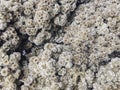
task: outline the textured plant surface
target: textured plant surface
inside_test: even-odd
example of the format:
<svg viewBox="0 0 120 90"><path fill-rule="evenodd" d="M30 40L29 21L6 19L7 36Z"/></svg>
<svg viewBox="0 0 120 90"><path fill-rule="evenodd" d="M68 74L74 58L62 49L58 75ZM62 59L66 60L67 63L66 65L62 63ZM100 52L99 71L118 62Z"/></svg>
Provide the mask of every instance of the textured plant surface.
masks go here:
<svg viewBox="0 0 120 90"><path fill-rule="evenodd" d="M120 0L0 0L0 90L120 90Z"/></svg>

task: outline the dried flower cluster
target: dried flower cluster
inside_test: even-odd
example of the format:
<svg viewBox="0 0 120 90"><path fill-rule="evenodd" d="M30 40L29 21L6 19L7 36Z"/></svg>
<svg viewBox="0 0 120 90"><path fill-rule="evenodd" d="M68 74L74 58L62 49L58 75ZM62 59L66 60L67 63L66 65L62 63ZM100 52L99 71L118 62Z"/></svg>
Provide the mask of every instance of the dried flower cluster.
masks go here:
<svg viewBox="0 0 120 90"><path fill-rule="evenodd" d="M0 0L0 90L120 90L120 0Z"/></svg>

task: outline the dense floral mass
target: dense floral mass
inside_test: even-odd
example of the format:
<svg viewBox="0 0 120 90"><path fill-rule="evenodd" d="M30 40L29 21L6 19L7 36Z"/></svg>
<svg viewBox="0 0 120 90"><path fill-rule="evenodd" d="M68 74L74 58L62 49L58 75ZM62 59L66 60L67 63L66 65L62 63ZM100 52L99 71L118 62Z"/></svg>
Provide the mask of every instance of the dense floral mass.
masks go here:
<svg viewBox="0 0 120 90"><path fill-rule="evenodd" d="M0 0L0 90L120 90L120 0Z"/></svg>

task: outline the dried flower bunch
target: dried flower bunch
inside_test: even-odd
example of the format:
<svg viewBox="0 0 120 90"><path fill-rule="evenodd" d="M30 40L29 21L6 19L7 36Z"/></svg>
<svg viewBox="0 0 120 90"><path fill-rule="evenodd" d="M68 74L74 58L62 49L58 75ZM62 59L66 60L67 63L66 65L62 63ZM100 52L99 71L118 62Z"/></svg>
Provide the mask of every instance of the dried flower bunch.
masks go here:
<svg viewBox="0 0 120 90"><path fill-rule="evenodd" d="M120 90L120 0L0 0L0 90Z"/></svg>

